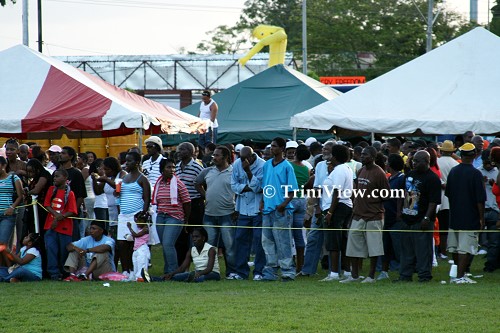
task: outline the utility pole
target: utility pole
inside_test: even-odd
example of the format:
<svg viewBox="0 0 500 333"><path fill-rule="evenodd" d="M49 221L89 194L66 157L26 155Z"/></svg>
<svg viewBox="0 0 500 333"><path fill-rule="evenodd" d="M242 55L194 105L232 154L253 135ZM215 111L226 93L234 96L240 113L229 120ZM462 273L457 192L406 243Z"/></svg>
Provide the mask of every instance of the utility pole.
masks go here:
<svg viewBox="0 0 500 333"><path fill-rule="evenodd" d="M428 5L427 22L426 43L426 52L430 52L432 49L432 38L434 19L433 11L434 1L432 0L428 0Z"/></svg>
<svg viewBox="0 0 500 333"><path fill-rule="evenodd" d="M306 7L307 9L307 2L308 1L304 0L302 2L302 44L303 50L302 48L303 64L303 72L306 76L308 72L307 67L307 12Z"/></svg>
<svg viewBox="0 0 500 333"><path fill-rule="evenodd" d="M470 22L478 23L478 0L470 0Z"/></svg>
<svg viewBox="0 0 500 333"><path fill-rule="evenodd" d="M28 0L23 0L22 7L23 12L22 16L23 38L23 45L28 46L29 46L29 38L28 19Z"/></svg>
<svg viewBox="0 0 500 333"><path fill-rule="evenodd" d="M42 47L43 43L42 34L42 0L38 0L38 6L37 10L38 14L38 50L41 54L42 52Z"/></svg>

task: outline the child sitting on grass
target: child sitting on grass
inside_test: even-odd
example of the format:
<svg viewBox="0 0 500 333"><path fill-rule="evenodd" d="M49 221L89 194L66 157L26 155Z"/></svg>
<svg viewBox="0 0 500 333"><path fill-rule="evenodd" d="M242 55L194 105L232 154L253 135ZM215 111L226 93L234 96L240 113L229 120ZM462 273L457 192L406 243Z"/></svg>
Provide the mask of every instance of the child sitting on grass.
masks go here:
<svg viewBox="0 0 500 333"><path fill-rule="evenodd" d="M148 245L149 238L148 217L147 213L138 212L134 217L134 222L139 232L134 231L131 223L127 221L127 226L131 233L134 239L133 255L132 258L134 270L133 274L131 274L129 280L131 281L146 282L150 282L149 275L147 271L150 258L150 251Z"/></svg>
<svg viewBox="0 0 500 333"><path fill-rule="evenodd" d="M24 282L41 281L42 277L42 266L41 255L37 248L37 243L40 238L38 234L30 233L22 241L23 246L20 250L19 254L15 254L11 250L7 250L6 245L0 245L1 256L6 267L0 267L0 281L13 283L22 281ZM17 264L9 274L7 267L12 265Z"/></svg>
<svg viewBox="0 0 500 333"><path fill-rule="evenodd" d="M175 271L164 276L164 280L168 280L190 282L202 282L210 280L220 280L220 271L217 253L217 248L206 242L208 235L206 231L203 227L195 227L192 232L192 240L194 245L186 255L185 259L181 266ZM189 268L191 261L194 262L195 270L191 272L184 272Z"/></svg>

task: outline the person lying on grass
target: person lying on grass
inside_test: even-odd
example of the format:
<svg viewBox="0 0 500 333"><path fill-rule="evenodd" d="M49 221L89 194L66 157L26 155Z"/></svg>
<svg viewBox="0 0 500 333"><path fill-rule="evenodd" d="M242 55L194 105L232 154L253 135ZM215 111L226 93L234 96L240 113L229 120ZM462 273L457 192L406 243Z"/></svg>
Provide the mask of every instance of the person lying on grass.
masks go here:
<svg viewBox="0 0 500 333"><path fill-rule="evenodd" d="M208 235L206 230L202 227L197 227L193 229L191 237L194 245L189 252L187 252L185 260L178 269L173 272L164 275L163 279L168 280L188 282L202 282L210 280L220 280L220 271L217 254L217 248L206 242ZM191 261L194 262L195 270L190 272L185 271L190 267Z"/></svg>
<svg viewBox="0 0 500 333"><path fill-rule="evenodd" d="M65 271L71 274L63 281L72 281L76 282L90 279L90 274L92 274L92 279L97 280L100 275L106 273L115 271L113 255L115 244L114 240L110 237L108 237L104 222L99 220L93 220L90 225L90 236L84 237L78 241L69 244L67 247L69 254L64 266ZM80 270L83 273L76 275Z"/></svg>
<svg viewBox="0 0 500 333"><path fill-rule="evenodd" d="M0 245L1 258L0 271L0 282L8 282L12 283L17 282L22 282L41 281L42 277L42 264L40 252L38 250L36 245L40 238L39 234L30 233L22 241L23 246L20 250L19 254L15 254L4 245ZM9 272L9 266L14 265L12 270Z"/></svg>

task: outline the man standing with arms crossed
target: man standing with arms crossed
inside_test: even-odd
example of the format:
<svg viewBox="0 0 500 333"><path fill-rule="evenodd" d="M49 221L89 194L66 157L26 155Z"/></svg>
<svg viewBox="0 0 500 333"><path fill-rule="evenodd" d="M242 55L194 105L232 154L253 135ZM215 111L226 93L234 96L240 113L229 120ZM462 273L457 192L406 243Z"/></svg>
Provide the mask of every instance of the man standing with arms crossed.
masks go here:
<svg viewBox="0 0 500 333"><path fill-rule="evenodd" d="M293 216L293 208L290 202L293 198L293 191L298 189L296 178L292 167L289 162L285 160L283 156L286 144L285 139L277 137L271 142L271 153L273 157L264 163L262 184L263 192L262 212L263 216L262 245L266 256L266 265L263 271L263 281L276 281L278 278L278 268L281 268L282 282L293 281L296 275L292 253L292 237L291 228Z"/></svg>

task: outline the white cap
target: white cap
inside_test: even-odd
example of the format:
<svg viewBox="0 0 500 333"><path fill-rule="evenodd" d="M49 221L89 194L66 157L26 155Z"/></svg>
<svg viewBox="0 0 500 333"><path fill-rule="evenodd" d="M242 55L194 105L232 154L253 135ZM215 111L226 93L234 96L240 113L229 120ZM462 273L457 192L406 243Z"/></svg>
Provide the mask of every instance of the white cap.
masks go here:
<svg viewBox="0 0 500 333"><path fill-rule="evenodd" d="M49 147L48 151L57 153L61 153L62 152L62 148L60 146L56 145L53 145Z"/></svg>
<svg viewBox="0 0 500 333"><path fill-rule="evenodd" d="M244 146L243 144L237 144L235 147L235 152L238 153L239 153Z"/></svg>
<svg viewBox="0 0 500 333"><path fill-rule="evenodd" d="M308 137L304 143L308 148L313 142L317 142L317 139L313 137L309 137L309 139Z"/></svg>
<svg viewBox="0 0 500 333"><path fill-rule="evenodd" d="M298 143L295 141L288 141L286 144L286 149L292 148L296 149L298 147Z"/></svg>

